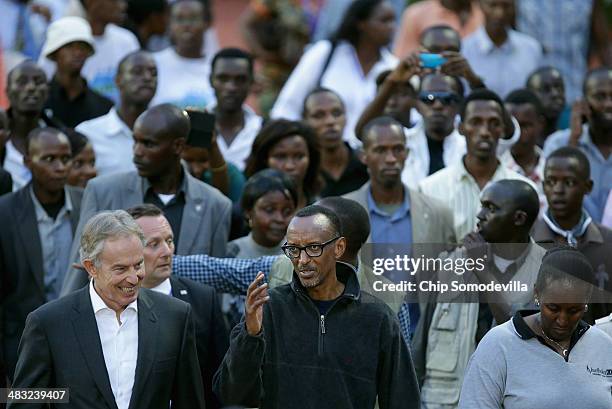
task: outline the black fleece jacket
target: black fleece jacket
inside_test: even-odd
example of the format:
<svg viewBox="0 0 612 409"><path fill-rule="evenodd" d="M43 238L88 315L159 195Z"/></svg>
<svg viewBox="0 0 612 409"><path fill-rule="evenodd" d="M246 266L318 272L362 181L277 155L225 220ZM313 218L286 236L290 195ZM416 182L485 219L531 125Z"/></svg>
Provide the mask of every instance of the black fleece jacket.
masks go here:
<svg viewBox="0 0 612 409"><path fill-rule="evenodd" d="M345 264L336 263L336 275L345 284L345 291L325 315L321 315L294 272L292 283L272 289L269 293L270 299L264 306L262 332L257 336L249 336L244 320L233 329L229 349L215 377L214 390L224 403L264 409L310 408L315 409L373 409L378 397L379 409L418 409L420 404L419 391L410 353L401 335L399 325L394 314L382 301L360 290L355 271Z"/></svg>

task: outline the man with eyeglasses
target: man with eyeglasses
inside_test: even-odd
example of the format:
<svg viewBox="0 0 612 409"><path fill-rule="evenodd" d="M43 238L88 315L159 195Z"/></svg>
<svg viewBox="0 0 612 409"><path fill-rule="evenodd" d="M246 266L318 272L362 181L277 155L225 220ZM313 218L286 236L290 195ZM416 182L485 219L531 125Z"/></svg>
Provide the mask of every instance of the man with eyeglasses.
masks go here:
<svg viewBox="0 0 612 409"><path fill-rule="evenodd" d="M373 408L378 400L379 408L419 408L419 393L414 370L407 346L400 333L399 323L390 309L379 300L367 293L360 290L355 271L345 264L336 263L346 249L346 240L342 235L340 221L333 211L321 206L313 205L300 210L289 224L284 252L292 261L294 269L292 282L268 291L268 284L262 284L265 275L261 272L248 288L244 320L232 330L230 348L215 378L215 391L226 404L272 408Z"/></svg>

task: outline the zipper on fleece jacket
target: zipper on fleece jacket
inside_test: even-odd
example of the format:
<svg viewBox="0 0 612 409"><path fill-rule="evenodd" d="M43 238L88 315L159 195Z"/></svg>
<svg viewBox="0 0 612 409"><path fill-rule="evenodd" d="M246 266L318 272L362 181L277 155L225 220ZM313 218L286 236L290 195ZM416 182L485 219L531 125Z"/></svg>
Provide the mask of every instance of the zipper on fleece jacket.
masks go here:
<svg viewBox="0 0 612 409"><path fill-rule="evenodd" d="M323 342L324 344L325 325L325 315L320 315L320 321L318 339L318 356L322 356L324 348Z"/></svg>

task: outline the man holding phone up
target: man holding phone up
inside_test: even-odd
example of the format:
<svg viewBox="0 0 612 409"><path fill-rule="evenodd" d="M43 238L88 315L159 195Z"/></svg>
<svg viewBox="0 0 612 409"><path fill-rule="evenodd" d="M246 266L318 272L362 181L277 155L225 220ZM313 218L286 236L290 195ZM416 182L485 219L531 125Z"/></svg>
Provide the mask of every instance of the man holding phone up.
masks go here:
<svg viewBox="0 0 612 409"><path fill-rule="evenodd" d="M603 67L591 71L586 75L583 87L585 98L573 104L570 125L570 129L562 130L554 133L548 137L544 146L544 156L546 157L560 147L568 145L578 147L587 157L590 163L593 188L591 192L585 199L584 206L594 221L601 222L604 208L612 186L612 68Z"/></svg>

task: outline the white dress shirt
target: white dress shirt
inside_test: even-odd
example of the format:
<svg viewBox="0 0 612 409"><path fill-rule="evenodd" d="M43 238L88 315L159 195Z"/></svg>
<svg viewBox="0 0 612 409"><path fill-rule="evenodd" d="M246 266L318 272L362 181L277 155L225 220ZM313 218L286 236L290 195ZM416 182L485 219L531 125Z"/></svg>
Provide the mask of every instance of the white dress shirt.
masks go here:
<svg viewBox="0 0 612 409"><path fill-rule="evenodd" d="M13 191L16 191L20 189L30 182L32 176L30 170L25 165L23 156L15 147L13 143L10 140L5 144L6 154L3 166L4 169L11 174L13 185Z"/></svg>
<svg viewBox="0 0 612 409"><path fill-rule="evenodd" d="M120 119L115 108L112 108L106 115L83 122L76 127L75 130L84 134L89 140L95 153L96 167L99 175L103 175L118 172L124 172L136 170L133 161L133 138L131 129Z"/></svg>
<svg viewBox="0 0 612 409"><path fill-rule="evenodd" d="M172 295L172 288L170 280L170 278L167 278L162 282L158 285L155 287L149 289L166 295Z"/></svg>
<svg viewBox="0 0 612 409"><path fill-rule="evenodd" d="M347 121L343 137L353 148L361 146L361 142L354 136L354 128L364 108L372 101L376 94L376 87L375 80L380 73L386 70L392 69L398 64L398 59L385 49L381 49L380 58L365 76L363 72L354 48L350 43L342 41L338 43L331 60L321 80L321 86L336 91L345 104ZM331 50L331 43L325 39L312 45L303 55L298 64L285 84L271 112L271 118L284 118L292 120L300 120L302 116L303 102L307 94L317 86L316 82L320 75L323 65Z"/></svg>
<svg viewBox="0 0 612 409"><path fill-rule="evenodd" d="M419 185L420 190L425 194L440 200L448 206L453 212L455 236L462 241L466 234L474 231L477 221L476 216L481 206L480 201L481 189L473 177L464 166L463 160L459 160L456 164L442 169L426 178ZM493 182L504 179L517 179L525 181L535 188L532 181L500 164L499 164L493 176L487 185Z"/></svg>
<svg viewBox="0 0 612 409"><path fill-rule="evenodd" d="M254 112L247 104L243 105L244 121L244 126L235 137L229 146L221 135L217 135L217 142L219 149L225 160L232 163L242 172L244 171L247 159L251 152L253 142L262 127L263 119ZM206 110L213 113L217 105L216 101L207 106Z"/></svg>
<svg viewBox="0 0 612 409"><path fill-rule="evenodd" d="M111 387L118 409L128 409L134 383L138 352L138 319L137 300L128 305L120 315L121 324L118 322L115 311L109 308L95 290L92 279L89 290L103 352L105 364L108 374Z"/></svg>

